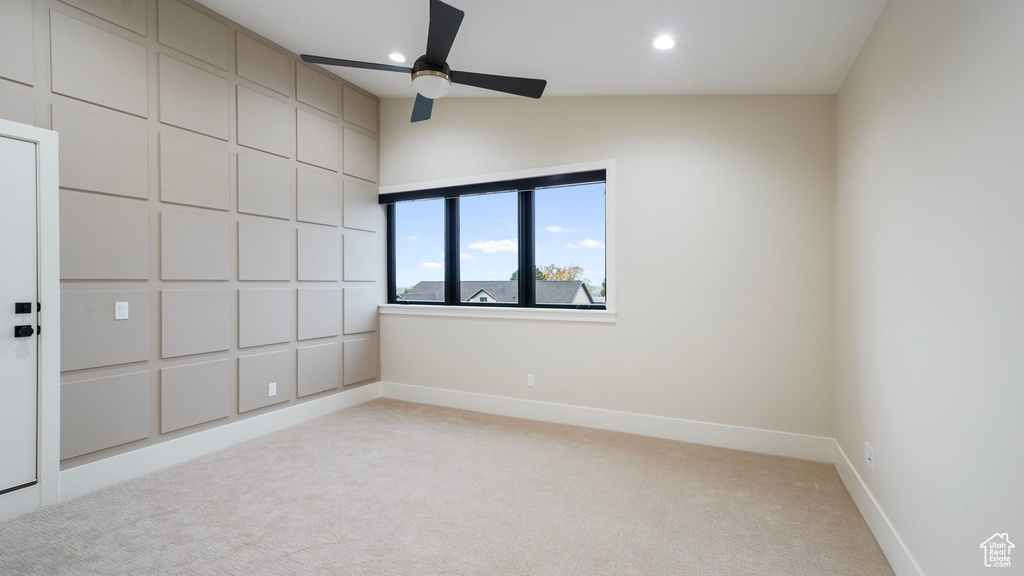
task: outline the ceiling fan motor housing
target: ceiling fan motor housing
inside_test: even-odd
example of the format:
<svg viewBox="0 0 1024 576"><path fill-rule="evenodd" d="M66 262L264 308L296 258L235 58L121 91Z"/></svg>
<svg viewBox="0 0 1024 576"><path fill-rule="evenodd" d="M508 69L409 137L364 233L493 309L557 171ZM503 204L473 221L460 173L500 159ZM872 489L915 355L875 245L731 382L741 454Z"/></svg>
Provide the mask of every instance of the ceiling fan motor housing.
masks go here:
<svg viewBox="0 0 1024 576"><path fill-rule="evenodd" d="M425 54L417 59L412 67L411 77L415 88L419 94L427 98L434 99L440 98L446 94L451 85L451 71L446 62L439 65L429 62Z"/></svg>

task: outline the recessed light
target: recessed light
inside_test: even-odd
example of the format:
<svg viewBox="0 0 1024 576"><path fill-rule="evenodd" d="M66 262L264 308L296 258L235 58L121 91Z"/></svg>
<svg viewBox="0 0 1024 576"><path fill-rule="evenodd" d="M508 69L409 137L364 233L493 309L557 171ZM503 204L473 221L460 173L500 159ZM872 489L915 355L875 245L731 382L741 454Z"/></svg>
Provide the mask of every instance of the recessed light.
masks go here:
<svg viewBox="0 0 1024 576"><path fill-rule="evenodd" d="M663 35L656 38L653 42L653 46L658 49L663 50L667 50L672 48L676 46L676 40L670 36L666 35Z"/></svg>
<svg viewBox="0 0 1024 576"><path fill-rule="evenodd" d="M394 53L389 54L389 58L393 61L399 63L404 63L407 59L401 54L396 52L392 52Z"/></svg>

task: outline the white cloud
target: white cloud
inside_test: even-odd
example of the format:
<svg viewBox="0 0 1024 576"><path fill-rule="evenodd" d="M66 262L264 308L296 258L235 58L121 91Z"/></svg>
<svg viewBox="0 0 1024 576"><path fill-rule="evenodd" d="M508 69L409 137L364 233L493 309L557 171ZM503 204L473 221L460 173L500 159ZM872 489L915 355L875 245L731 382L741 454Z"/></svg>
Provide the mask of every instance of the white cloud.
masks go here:
<svg viewBox="0 0 1024 576"><path fill-rule="evenodd" d="M466 253L461 253L460 255L460 259L465 260L472 260L476 259L472 254Z"/></svg>
<svg viewBox="0 0 1024 576"><path fill-rule="evenodd" d="M566 232L575 232L575 230L571 228L563 228L557 225L547 226L546 230L553 233Z"/></svg>
<svg viewBox="0 0 1024 576"><path fill-rule="evenodd" d="M441 269L445 266L443 264L434 262L424 262L420 265L423 267L431 269Z"/></svg>
<svg viewBox="0 0 1024 576"><path fill-rule="evenodd" d="M518 247L517 241L508 239L504 239L499 241L491 240L480 242L476 242L469 244L469 248L475 250L480 250L484 253L487 254L503 252L512 252L517 251Z"/></svg>
<svg viewBox="0 0 1024 576"><path fill-rule="evenodd" d="M413 235L408 237L408 240L412 242L416 242L416 241L420 240L420 237L418 236Z"/></svg>
<svg viewBox="0 0 1024 576"><path fill-rule="evenodd" d="M603 274L603 270L584 270L584 274L589 275L598 275L598 276Z"/></svg>
<svg viewBox="0 0 1024 576"><path fill-rule="evenodd" d="M604 244L594 239L587 238L577 243L571 243L566 245L566 248L573 249L587 248L598 249L606 247Z"/></svg>

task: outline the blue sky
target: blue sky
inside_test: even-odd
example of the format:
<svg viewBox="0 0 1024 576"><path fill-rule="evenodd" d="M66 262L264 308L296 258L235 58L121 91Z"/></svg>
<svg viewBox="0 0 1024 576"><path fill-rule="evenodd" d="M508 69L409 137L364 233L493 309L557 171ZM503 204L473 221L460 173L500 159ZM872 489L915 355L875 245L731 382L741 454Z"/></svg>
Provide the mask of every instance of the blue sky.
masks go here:
<svg viewBox="0 0 1024 576"><path fill-rule="evenodd" d="M535 195L536 227L536 261L538 266L553 264L560 266L578 265L584 268L586 278L598 288L604 278L605 258L605 245L604 183L537 190ZM518 194L512 192L460 198L460 246L462 278L466 280L507 280L518 267ZM410 287L423 280L444 280L444 203L443 199L400 203L396 204L396 263L397 287Z"/></svg>

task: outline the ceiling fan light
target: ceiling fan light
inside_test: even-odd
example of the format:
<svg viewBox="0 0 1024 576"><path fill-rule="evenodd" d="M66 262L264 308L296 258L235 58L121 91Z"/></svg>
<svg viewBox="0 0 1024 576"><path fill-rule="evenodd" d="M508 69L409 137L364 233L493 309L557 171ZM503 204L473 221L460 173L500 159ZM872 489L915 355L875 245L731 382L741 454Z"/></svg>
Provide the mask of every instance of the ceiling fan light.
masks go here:
<svg viewBox="0 0 1024 576"><path fill-rule="evenodd" d="M445 95L448 91L451 85L451 81L450 77L442 72L431 70L422 70L412 74L412 81L417 92L425 98L436 99Z"/></svg>

